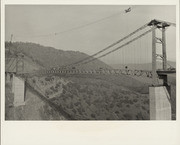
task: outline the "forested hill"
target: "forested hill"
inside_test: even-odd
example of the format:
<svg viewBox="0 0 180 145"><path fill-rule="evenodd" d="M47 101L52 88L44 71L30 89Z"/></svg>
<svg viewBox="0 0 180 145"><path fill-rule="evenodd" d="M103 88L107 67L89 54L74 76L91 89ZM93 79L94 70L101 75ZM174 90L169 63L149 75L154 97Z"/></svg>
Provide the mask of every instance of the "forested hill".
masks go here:
<svg viewBox="0 0 180 145"><path fill-rule="evenodd" d="M32 59L32 60L38 64L39 64L44 67L53 67L65 65L70 64L77 61L81 60L87 57L88 57L88 55L84 53L77 51L65 51L51 47L41 46L43 45L32 43L17 42L9 43L11 42L6 42L5 45L6 49L10 49L11 54L13 55L15 51L21 52L25 55ZM108 68L110 68L111 67L99 60L95 60L85 65L81 66L81 68L88 69Z"/></svg>

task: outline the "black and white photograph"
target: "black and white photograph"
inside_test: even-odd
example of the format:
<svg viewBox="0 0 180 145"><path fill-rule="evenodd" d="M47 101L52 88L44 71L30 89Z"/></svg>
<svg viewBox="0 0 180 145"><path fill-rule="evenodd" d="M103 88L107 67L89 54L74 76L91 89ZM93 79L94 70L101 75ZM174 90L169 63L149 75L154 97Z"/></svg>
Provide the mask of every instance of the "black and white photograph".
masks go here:
<svg viewBox="0 0 180 145"><path fill-rule="evenodd" d="M150 1L136 0L43 0L1 0L1 107L1 133L0 144L5 145L179 145L180 124L179 75L179 60L180 56L179 41L179 0Z"/></svg>
<svg viewBox="0 0 180 145"><path fill-rule="evenodd" d="M176 6L170 5L5 5L5 120L107 120L176 120Z"/></svg>

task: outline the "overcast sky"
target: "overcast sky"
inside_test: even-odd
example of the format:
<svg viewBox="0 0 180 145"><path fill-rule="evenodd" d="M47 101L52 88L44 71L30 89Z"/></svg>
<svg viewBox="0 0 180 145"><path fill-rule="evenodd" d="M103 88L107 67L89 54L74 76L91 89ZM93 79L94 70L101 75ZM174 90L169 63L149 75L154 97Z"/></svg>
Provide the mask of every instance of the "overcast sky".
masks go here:
<svg viewBox="0 0 180 145"><path fill-rule="evenodd" d="M176 21L175 6L132 6L132 10L128 13L124 13L124 10L131 6L114 5L108 6L102 5L94 6L96 5L81 6L75 5L77 6L69 5L71 6L63 5L40 6L11 5L7 5L5 11L5 28L6 26L5 37L6 41L9 41L12 33L14 36L12 41L35 42L47 46L51 46L58 49L80 51L86 53L90 55L104 48L108 45L118 40L153 19L158 19L175 23ZM128 53L132 55L137 51L131 51L132 47L142 47L138 50L143 55L142 60L146 60L147 56L143 54L149 53L149 60L151 56L150 50L151 46L151 36L146 36L146 37L131 45L126 49L130 50ZM175 33L176 31L174 27L168 28L166 34L167 38L167 54L169 60L175 61ZM119 60L120 55L118 51L101 60L103 60L108 63L119 63L120 59ZM84 26L85 25L107 17L108 18L87 26ZM149 51L146 50L147 47ZM82 28L79 27L83 26Z"/></svg>

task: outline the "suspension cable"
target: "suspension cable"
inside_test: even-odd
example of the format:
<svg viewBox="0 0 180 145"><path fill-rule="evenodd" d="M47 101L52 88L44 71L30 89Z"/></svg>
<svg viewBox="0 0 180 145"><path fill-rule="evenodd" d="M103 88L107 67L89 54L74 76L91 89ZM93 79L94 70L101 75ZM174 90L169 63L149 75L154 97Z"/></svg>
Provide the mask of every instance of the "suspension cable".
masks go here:
<svg viewBox="0 0 180 145"><path fill-rule="evenodd" d="M78 64L95 56L105 51L119 43L130 37L141 30L142 30L148 26L148 23L144 25L133 32L119 40L112 44L101 50L94 54L83 59L71 64L67 65L64 66L64 67Z"/></svg>
<svg viewBox="0 0 180 145"><path fill-rule="evenodd" d="M127 45L138 39L151 32L154 28L151 29L142 34L137 37L135 37L135 38L120 46L102 55L96 58L93 58L93 59L83 63L84 64L86 64L99 58L101 58L109 54L114 52ZM156 28L155 27L155 29L156 29Z"/></svg>

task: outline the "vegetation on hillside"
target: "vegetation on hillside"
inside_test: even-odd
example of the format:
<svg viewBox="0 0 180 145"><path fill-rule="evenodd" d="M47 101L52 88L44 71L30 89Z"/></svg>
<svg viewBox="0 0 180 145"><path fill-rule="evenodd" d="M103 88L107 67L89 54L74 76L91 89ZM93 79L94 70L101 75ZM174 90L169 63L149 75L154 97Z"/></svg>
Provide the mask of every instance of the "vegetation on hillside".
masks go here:
<svg viewBox="0 0 180 145"><path fill-rule="evenodd" d="M61 66L73 63L88 57L88 55L84 53L77 51L65 51L51 47L47 47L37 44L33 43L15 42L13 43L7 42L6 41L5 46L7 50L10 49L12 54L13 54L16 52L21 52L25 55L32 59L32 60L38 64L42 65L44 67L54 67ZM82 66L78 66L81 68L88 69L99 69L100 67L103 68L111 68L111 67L99 60L96 60L92 62Z"/></svg>
<svg viewBox="0 0 180 145"><path fill-rule="evenodd" d="M145 120L149 119L149 88L148 88L151 84L151 78L147 82L147 78L127 76L125 75L94 75L88 74L84 75L80 74L72 75L51 76L37 77L33 77L28 79L32 87L35 87L38 92L47 100L53 105L51 106L56 106L62 111L70 116L74 119L83 120ZM33 68L33 70L43 67L53 67L60 66L72 63L84 58L88 56L84 53L72 51L64 51L55 49L51 47L45 47L38 44L30 43L24 43L20 42L12 43L6 42L6 49L11 51L6 51L6 57L15 56L17 52L22 52L25 56L25 68ZM28 108L30 107L38 109L39 105L34 102L33 103L29 101L28 104L23 107L13 107L13 94L11 92L9 84L6 84L6 118L13 118L13 111L15 110L17 119L26 119L25 115L28 116L25 111L30 112L27 110L35 111ZM172 109L173 119L177 118L176 117L176 78L172 75L168 80L168 81L172 88L171 95ZM45 107L39 109L41 115L40 119L54 119L61 118L61 116L56 117L52 117L51 114L59 114L50 107L48 110L48 104L44 104ZM109 66L102 62L98 60L88 64L84 69L89 69L110 68ZM32 100L36 100L32 94L28 94L26 101L30 98ZM43 100L37 99L38 103L43 104ZM37 106L33 107L34 103Z"/></svg>
<svg viewBox="0 0 180 145"><path fill-rule="evenodd" d="M115 84L117 83L110 82L102 78L101 79L89 77L81 77L75 76L77 77L70 76L63 78L56 76L50 76L42 78L35 77L31 80L29 80L35 88L36 88L48 99L55 104L59 106L74 119L83 120L137 120L145 120L149 119L149 100L147 94L141 94L137 92L129 90L121 85Z"/></svg>

